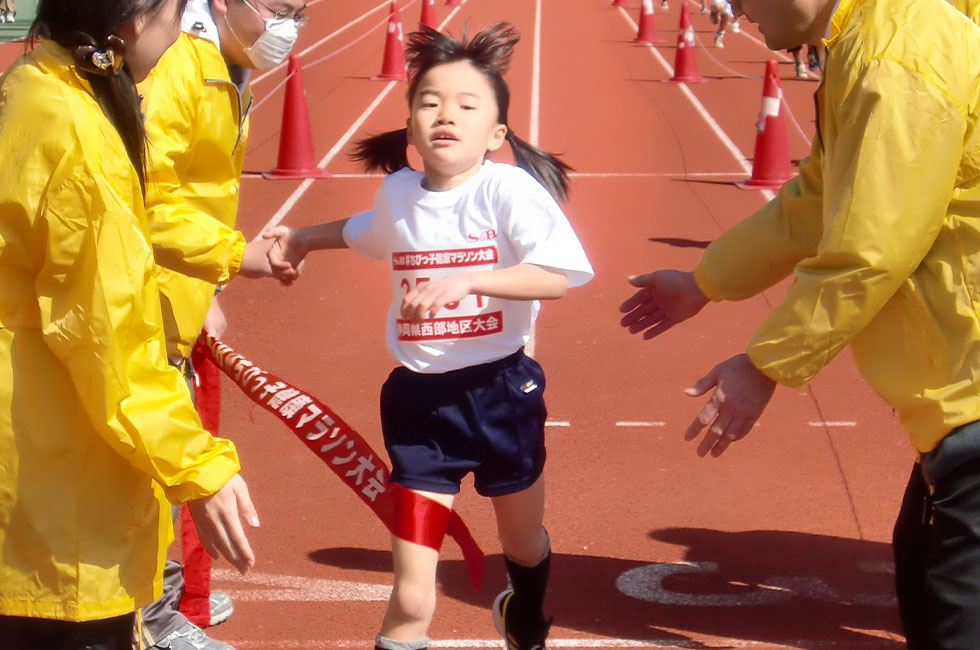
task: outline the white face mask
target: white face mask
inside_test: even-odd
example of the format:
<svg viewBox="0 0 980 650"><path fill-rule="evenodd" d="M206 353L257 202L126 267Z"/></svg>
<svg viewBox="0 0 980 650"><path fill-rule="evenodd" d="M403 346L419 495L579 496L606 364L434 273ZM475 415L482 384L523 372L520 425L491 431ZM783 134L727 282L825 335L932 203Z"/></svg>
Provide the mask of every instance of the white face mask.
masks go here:
<svg viewBox="0 0 980 650"><path fill-rule="evenodd" d="M242 46L245 54L255 69L267 69L275 66L284 61L290 52L298 36L298 27L296 21L291 18L264 18L247 0L243 0L245 5L262 17L265 23L265 30L251 46L245 46L225 15L225 20L232 34Z"/></svg>

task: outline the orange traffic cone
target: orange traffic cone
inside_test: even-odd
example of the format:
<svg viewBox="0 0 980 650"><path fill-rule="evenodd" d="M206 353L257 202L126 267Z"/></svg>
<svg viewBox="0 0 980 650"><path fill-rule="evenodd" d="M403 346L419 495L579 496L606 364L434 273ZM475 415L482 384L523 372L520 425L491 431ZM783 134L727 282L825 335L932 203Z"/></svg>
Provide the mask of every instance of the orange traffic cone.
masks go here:
<svg viewBox="0 0 980 650"><path fill-rule="evenodd" d="M613 0L611 7L616 7L629 8L630 6L628 0Z"/></svg>
<svg viewBox="0 0 980 650"><path fill-rule="evenodd" d="M688 2L684 2L681 6L681 13L678 34L674 73L669 82L694 83L700 83L706 81L698 74L695 52L695 40L693 27L690 20Z"/></svg>
<svg viewBox="0 0 980 650"><path fill-rule="evenodd" d="M424 25L433 28L437 27L434 11L434 4L435 0L422 0L421 15L419 21L420 25Z"/></svg>
<svg viewBox="0 0 980 650"><path fill-rule="evenodd" d="M793 176L788 151L785 120L782 109L782 93L778 76L778 65L776 60L770 59L766 64L762 102L756 126L757 130L751 178L738 183L737 186L744 189L776 189Z"/></svg>
<svg viewBox="0 0 980 650"><path fill-rule="evenodd" d="M390 10L382 69L381 73L372 79L378 80L406 80L404 53L403 34L397 2L392 0Z"/></svg>
<svg viewBox="0 0 980 650"><path fill-rule="evenodd" d="M642 0L639 21L638 32L634 42L639 43L657 43L662 42L656 34L654 12L653 0Z"/></svg>
<svg viewBox="0 0 980 650"><path fill-rule="evenodd" d="M272 170L261 175L267 179L324 178L331 176L329 172L317 167L313 154L313 149L306 98L300 66L300 60L298 54L291 54L289 60L277 166Z"/></svg>

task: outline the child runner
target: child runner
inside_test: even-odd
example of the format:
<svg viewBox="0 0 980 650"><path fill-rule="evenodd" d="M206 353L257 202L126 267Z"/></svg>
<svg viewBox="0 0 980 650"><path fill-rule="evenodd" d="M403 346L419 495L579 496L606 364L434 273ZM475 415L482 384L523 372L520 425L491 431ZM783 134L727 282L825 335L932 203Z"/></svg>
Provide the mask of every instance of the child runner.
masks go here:
<svg viewBox="0 0 980 650"><path fill-rule="evenodd" d="M542 299L555 299L594 276L581 245L554 197L566 196L568 165L516 137L506 124L510 92L503 77L520 34L508 23L497 23L459 41L426 27L408 37L408 128L362 140L355 155L370 168L388 171L370 211L339 221L293 230L279 226L264 235L279 238L269 256L274 269L294 269L308 250L349 247L371 258L390 260L393 299L387 322L387 345L401 366L392 371L381 392L381 426L393 468L390 480L449 507L464 475L473 471L477 493L492 498L510 585L493 603L494 618L510 649L543 648L549 625L541 611L549 572L550 538L542 525L544 500L544 376L539 365L523 353ZM394 587L375 647L387 650L415 650L428 647L427 630L435 608L437 551L393 536ZM485 160L506 141L511 145L517 166ZM423 161L423 172L408 168L406 145L412 143Z"/></svg>
<svg viewBox="0 0 980 650"><path fill-rule="evenodd" d="M734 16L732 9L731 4L725 0L711 0L710 19L711 23L719 25L714 37L713 44L715 48L723 48L724 44L723 40L729 25L734 33L738 33L740 29L738 18Z"/></svg>

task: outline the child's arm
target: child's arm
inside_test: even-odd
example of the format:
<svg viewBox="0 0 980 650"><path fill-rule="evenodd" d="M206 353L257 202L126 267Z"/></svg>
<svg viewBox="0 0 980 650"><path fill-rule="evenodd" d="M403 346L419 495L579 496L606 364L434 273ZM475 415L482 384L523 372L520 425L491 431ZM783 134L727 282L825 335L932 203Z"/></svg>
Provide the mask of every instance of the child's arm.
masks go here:
<svg viewBox="0 0 980 650"><path fill-rule="evenodd" d="M409 291L403 300L401 310L403 318L417 322L433 317L446 305L460 300L471 293L494 298L521 300L557 299L563 296L567 288L567 279L563 270L533 264L523 263L507 268L476 272L466 272L422 284Z"/></svg>
<svg viewBox="0 0 980 650"><path fill-rule="evenodd" d="M269 263L275 276L280 279L297 276L303 260L308 252L315 250L348 248L343 236L344 228L349 219L342 219L336 221L294 229L284 226L278 226L263 232L262 237L275 240L268 253Z"/></svg>

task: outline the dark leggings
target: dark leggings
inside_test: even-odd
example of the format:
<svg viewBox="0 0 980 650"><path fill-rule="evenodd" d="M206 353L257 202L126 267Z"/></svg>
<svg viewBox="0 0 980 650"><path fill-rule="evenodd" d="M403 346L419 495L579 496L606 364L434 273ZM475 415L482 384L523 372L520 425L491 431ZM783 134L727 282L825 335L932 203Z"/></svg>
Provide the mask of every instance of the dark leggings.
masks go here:
<svg viewBox="0 0 980 650"><path fill-rule="evenodd" d="M84 622L75 622L35 618L0 616L0 638L4 640L2 647L20 650L133 650L133 635L134 613L114 618Z"/></svg>
<svg viewBox="0 0 980 650"><path fill-rule="evenodd" d="M896 568L896 585L900 610L909 648L913 650L975 650L980 647L980 458L963 464L938 480L931 495L918 463L913 469L894 530L893 545Z"/></svg>

